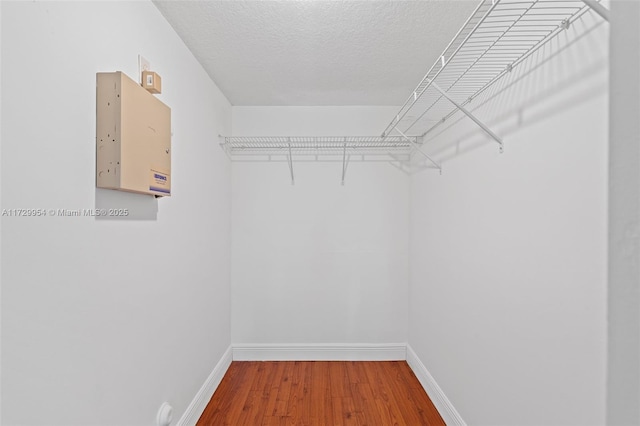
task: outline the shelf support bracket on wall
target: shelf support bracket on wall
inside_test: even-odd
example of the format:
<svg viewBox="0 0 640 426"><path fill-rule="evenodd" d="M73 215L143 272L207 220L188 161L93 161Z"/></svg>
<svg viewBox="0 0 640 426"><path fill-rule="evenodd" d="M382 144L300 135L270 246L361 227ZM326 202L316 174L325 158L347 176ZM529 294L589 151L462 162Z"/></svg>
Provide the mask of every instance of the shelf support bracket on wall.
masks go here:
<svg viewBox="0 0 640 426"><path fill-rule="evenodd" d="M454 100L432 80L429 81L432 87L436 89L439 93L453 104L462 112L468 117L472 120L484 131L499 144L501 154L503 151L503 140L499 137L484 124L465 108Z"/></svg>
<svg viewBox="0 0 640 426"><path fill-rule="evenodd" d="M341 183L344 187L345 180L345 177L348 164L348 162L346 152L347 147L346 138L345 139L343 151L343 160L342 175L342 179Z"/></svg>
<svg viewBox="0 0 640 426"><path fill-rule="evenodd" d="M288 150L289 152L288 157L288 161L291 177L291 184L294 185L295 185L294 173L292 160L292 156L291 143L289 138L288 146Z"/></svg>
<svg viewBox="0 0 640 426"><path fill-rule="evenodd" d="M395 126L394 125L394 130L396 130L404 139L410 143L412 147L421 154L439 170L440 174L442 174L442 166L421 150L419 146Z"/></svg>
<svg viewBox="0 0 640 426"><path fill-rule="evenodd" d="M594 0L582 0L583 2L584 3L588 6L595 12L608 22L609 22L609 10L606 8L601 4Z"/></svg>
<svg viewBox="0 0 640 426"><path fill-rule="evenodd" d="M221 142L219 143L223 150L225 154L230 159L228 160L232 160L231 154L230 153L227 147L227 141L225 137L219 134L218 133L218 137Z"/></svg>

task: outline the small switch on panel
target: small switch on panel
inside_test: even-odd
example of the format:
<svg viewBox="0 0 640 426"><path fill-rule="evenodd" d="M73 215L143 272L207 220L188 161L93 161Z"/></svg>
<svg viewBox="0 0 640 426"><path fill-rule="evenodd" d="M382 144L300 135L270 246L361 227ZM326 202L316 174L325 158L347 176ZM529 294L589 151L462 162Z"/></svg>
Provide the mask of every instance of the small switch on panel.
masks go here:
<svg viewBox="0 0 640 426"><path fill-rule="evenodd" d="M142 85L145 89L151 93L156 94L161 94L161 77L157 73L150 71L142 71Z"/></svg>

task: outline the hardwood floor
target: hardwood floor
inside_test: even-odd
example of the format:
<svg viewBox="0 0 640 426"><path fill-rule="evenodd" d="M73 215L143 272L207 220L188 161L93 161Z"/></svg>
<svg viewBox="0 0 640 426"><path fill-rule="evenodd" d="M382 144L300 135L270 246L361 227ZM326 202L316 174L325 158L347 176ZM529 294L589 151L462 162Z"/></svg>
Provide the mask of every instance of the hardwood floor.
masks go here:
<svg viewBox="0 0 640 426"><path fill-rule="evenodd" d="M441 425L445 424L408 365L403 361L381 362L336 362L320 361L310 362L297 361L293 362L233 362L198 422L198 426L230 425L234 426L289 425L324 425L329 426L354 425L367 426L416 425Z"/></svg>

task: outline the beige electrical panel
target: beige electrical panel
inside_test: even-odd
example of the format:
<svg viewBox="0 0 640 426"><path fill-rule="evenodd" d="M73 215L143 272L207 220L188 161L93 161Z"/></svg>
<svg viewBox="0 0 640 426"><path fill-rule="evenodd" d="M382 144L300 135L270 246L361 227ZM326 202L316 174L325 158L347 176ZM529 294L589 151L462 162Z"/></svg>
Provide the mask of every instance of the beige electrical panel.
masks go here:
<svg viewBox="0 0 640 426"><path fill-rule="evenodd" d="M121 72L97 73L97 92L96 177L97 187L161 196L171 196L171 109L136 82Z"/></svg>

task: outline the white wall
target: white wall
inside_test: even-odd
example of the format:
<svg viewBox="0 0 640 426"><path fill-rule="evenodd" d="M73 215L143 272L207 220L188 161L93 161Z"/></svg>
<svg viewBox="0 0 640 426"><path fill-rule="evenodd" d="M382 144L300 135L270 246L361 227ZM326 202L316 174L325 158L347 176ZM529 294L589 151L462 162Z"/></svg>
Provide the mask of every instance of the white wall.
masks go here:
<svg viewBox="0 0 640 426"><path fill-rule="evenodd" d="M1 145L2 137L2 85L2 32L0 27L0 166L2 159L2 143ZM0 382L2 379L2 338L1 340L2 326L1 304L2 296L2 274L0 269ZM0 218L0 266L1 268L2 254L2 221ZM2 420L2 386L0 385L0 424ZM0 171L0 208L2 205L2 174ZM2 2L0 2L0 25L2 21Z"/></svg>
<svg viewBox="0 0 640 426"><path fill-rule="evenodd" d="M98 220L88 217L2 217L2 424L117 425L154 425L157 408L166 400L174 406L174 417L177 421L230 344L230 164L215 142L217 134L230 131L232 108L151 2L2 2L2 208L76 209L102 207L129 207L132 215L124 220ZM95 188L95 72L122 70L130 76L136 76L138 52L147 57L163 79L162 100L172 108L173 146L173 197L162 199Z"/></svg>
<svg viewBox="0 0 640 426"><path fill-rule="evenodd" d="M609 257L608 330L607 411L607 425L640 424L640 247L638 240L640 231L640 3L627 1L615 1L611 3L610 74L609 191Z"/></svg>
<svg viewBox="0 0 640 426"><path fill-rule="evenodd" d="M498 154L498 147L465 117L436 131L425 147L445 164L443 176L428 170L413 175L411 188L410 285L410 344L468 425L568 425L605 424L607 236L607 145L608 111L607 83L608 27L604 23L567 47L569 42L601 20L585 17L515 70L484 97L474 100L470 107L505 140L505 154Z"/></svg>
<svg viewBox="0 0 640 426"><path fill-rule="evenodd" d="M408 176L388 163L351 163L348 167L345 186L340 186L342 163L294 162L296 185L291 186L288 165L281 162L263 163L234 162L232 168L232 337L234 344L377 344L407 342L408 234ZM391 107L233 107L233 134L237 136L322 135L379 135L397 108Z"/></svg>

